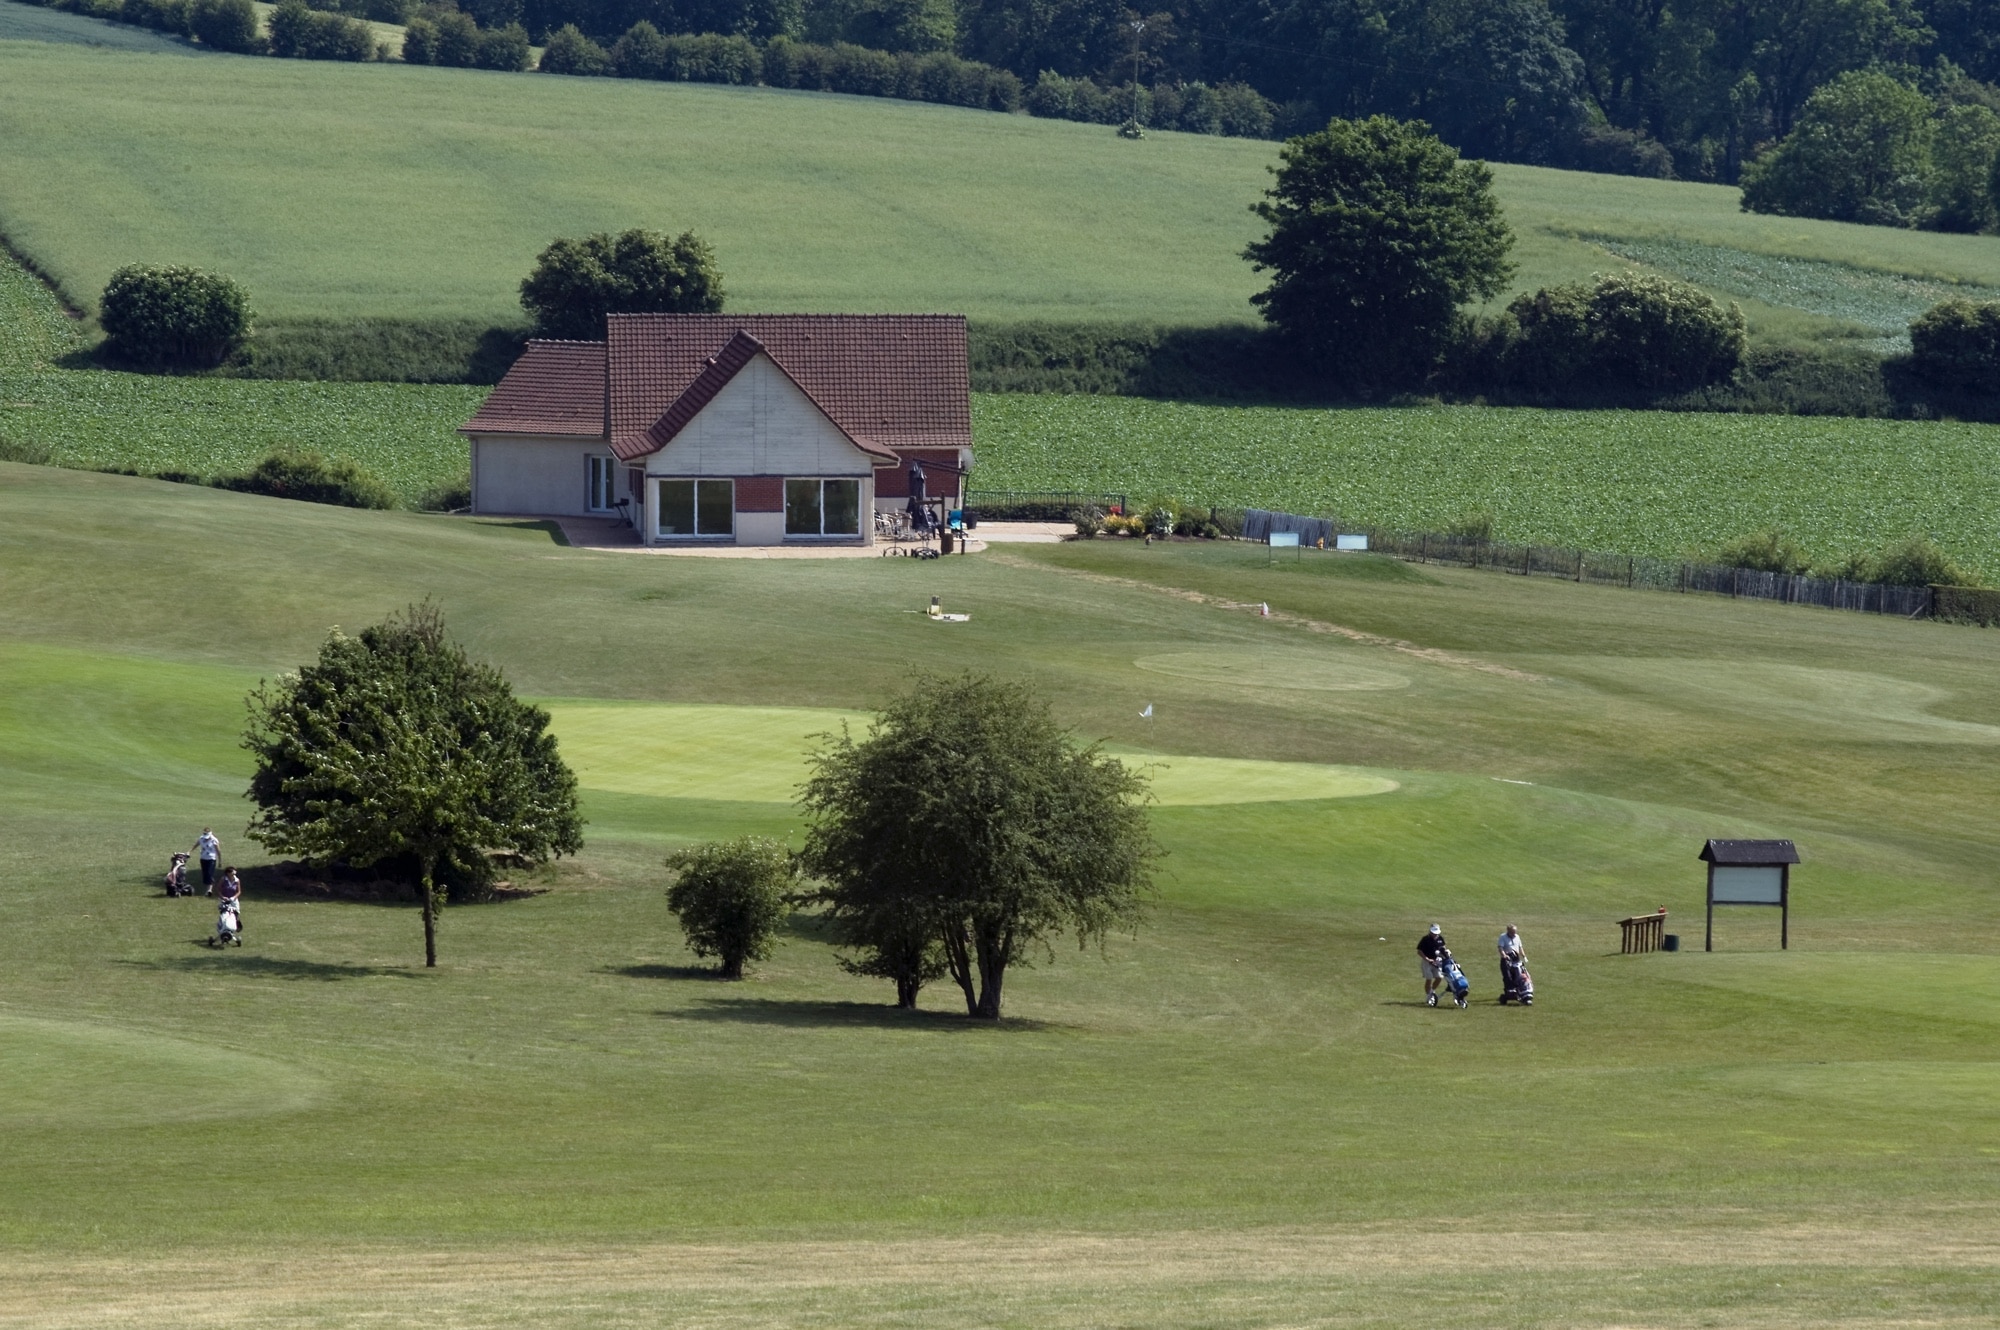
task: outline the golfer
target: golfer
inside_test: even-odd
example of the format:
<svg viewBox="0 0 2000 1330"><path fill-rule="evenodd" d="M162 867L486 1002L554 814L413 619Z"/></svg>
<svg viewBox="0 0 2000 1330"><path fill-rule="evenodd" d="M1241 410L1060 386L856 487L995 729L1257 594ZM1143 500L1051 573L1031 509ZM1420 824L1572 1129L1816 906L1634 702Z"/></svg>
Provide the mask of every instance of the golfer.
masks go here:
<svg viewBox="0 0 2000 1330"><path fill-rule="evenodd" d="M1446 943L1440 925L1434 923L1419 941L1417 947L1425 987L1426 1005L1436 1007L1438 999L1438 988L1443 979L1442 960L1446 950Z"/></svg>
<svg viewBox="0 0 2000 1330"><path fill-rule="evenodd" d="M226 905L234 902L238 908L238 932L242 930L242 917L241 902L242 888L237 871L233 867L223 871L217 893L219 903Z"/></svg>
<svg viewBox="0 0 2000 1330"><path fill-rule="evenodd" d="M200 862L205 895L213 895L220 850L219 841L209 827L205 827L193 847Z"/></svg>

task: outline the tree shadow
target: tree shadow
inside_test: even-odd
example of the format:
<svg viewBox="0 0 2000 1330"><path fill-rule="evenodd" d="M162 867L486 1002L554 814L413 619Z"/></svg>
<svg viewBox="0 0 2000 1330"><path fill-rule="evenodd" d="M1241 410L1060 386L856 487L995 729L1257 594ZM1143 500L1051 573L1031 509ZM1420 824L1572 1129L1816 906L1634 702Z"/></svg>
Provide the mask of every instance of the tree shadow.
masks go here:
<svg viewBox="0 0 2000 1330"><path fill-rule="evenodd" d="M682 980L721 981L720 971L716 967L700 966L685 966L654 964L639 964L619 967L605 967L598 972L640 979L678 979Z"/></svg>
<svg viewBox="0 0 2000 1330"><path fill-rule="evenodd" d="M225 970L234 973L299 981L339 982L343 980L378 977L421 978L421 971L413 967L365 965L345 962L322 962L283 959L221 951L206 951L196 955L171 957L158 960L123 960L116 963L133 968L161 972L215 974ZM189 945L206 946L205 940L197 940Z"/></svg>
<svg viewBox="0 0 2000 1330"><path fill-rule="evenodd" d="M847 1001L752 998L728 999L716 998L686 1009L654 1011L655 1016L669 1020L720 1023L757 1024L796 1028L892 1029L949 1032L1007 1031L1012 1032L1052 1031L1068 1028L1052 1022L1007 1017L997 1022L975 1020L958 1012L939 1010L904 1010L884 1004Z"/></svg>

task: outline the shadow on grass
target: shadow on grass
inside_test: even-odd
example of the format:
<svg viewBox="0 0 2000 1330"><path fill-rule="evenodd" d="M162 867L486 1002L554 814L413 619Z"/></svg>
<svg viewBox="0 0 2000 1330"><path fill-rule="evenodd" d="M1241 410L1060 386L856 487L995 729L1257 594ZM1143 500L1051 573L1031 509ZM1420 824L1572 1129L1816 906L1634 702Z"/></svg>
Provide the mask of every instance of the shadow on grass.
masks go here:
<svg viewBox="0 0 2000 1330"><path fill-rule="evenodd" d="M300 981L338 982L343 980L378 977L420 978L421 970L411 967L366 965L343 962L332 963L281 959L244 954L239 950L209 950L203 938L190 944L205 948L200 954L147 961L128 960L116 962L136 969L202 974L227 972Z"/></svg>
<svg viewBox="0 0 2000 1330"><path fill-rule="evenodd" d="M796 1028L909 1029L945 1032L1002 1030L1012 1032L1050 1031L1066 1028L1050 1022L1009 1018L996 1022L974 1020L959 1012L940 1010L907 1011L884 1004L845 1001L768 999L764 998L720 999L706 999L699 1005L681 1010L660 1010L652 1013L660 1018L681 1021L757 1024Z"/></svg>
<svg viewBox="0 0 2000 1330"><path fill-rule="evenodd" d="M505 520L480 518L473 521L474 525L516 530L540 532L549 535L554 544L567 547L570 543L560 524L552 520Z"/></svg>
<svg viewBox="0 0 2000 1330"><path fill-rule="evenodd" d="M652 964L638 964L619 967L607 967L599 972L641 979L669 979L721 981L720 971L714 967L700 966L683 966Z"/></svg>

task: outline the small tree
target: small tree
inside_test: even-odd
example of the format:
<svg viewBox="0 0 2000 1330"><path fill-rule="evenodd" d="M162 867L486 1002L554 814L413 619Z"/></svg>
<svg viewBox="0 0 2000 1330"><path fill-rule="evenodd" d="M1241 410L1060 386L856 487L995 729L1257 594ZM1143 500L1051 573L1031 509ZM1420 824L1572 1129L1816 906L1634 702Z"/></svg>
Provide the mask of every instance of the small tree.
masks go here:
<svg viewBox="0 0 2000 1330"><path fill-rule="evenodd" d="M583 76L599 76L611 73L610 57L604 48L583 33L573 24L566 24L549 36L538 66L539 72Z"/></svg>
<svg viewBox="0 0 2000 1330"><path fill-rule="evenodd" d="M246 293L231 278L184 266L131 266L115 272L100 299L100 322L107 335L106 350L116 359L151 368L211 368L221 363L250 333L252 315Z"/></svg>
<svg viewBox="0 0 2000 1330"><path fill-rule="evenodd" d="M1252 209L1270 225L1270 234L1244 251L1256 270L1274 273L1271 286L1251 298L1267 320L1328 366L1363 381L1418 379L1431 367L1461 304L1498 294L1512 272L1505 256L1513 241L1491 190L1491 172L1481 163L1462 161L1423 124L1377 116L1364 121L1334 120L1321 132L1289 140L1282 149L1275 187Z"/></svg>
<svg viewBox="0 0 2000 1330"><path fill-rule="evenodd" d="M676 876L667 894L669 908L678 916L689 946L697 956L717 958L723 979L741 979L745 961L768 959L779 929L793 909L791 895L796 877L795 861L782 843L765 838L747 836L728 842L703 844L676 852L665 861Z"/></svg>
<svg viewBox="0 0 2000 1330"><path fill-rule="evenodd" d="M472 62L477 68L506 72L522 72L529 68L531 49L526 31L519 23L513 23L479 33Z"/></svg>
<svg viewBox="0 0 2000 1330"><path fill-rule="evenodd" d="M1882 72L1852 71L1830 81L1808 98L1791 133L1766 155L1744 169L1740 206L1747 211L1911 227L1921 219L1929 186L1932 104L1923 94Z"/></svg>
<svg viewBox="0 0 2000 1330"><path fill-rule="evenodd" d="M868 954L859 967L897 980L899 1004L913 1006L923 978L935 968L934 940L973 1017L999 1019L1005 971L1034 947L1067 930L1084 946L1138 919L1158 852L1147 825L1144 780L1094 746L1078 747L1028 687L970 675L957 678L926 677L888 706L861 743L844 733L816 752L801 800L812 822L802 858L825 885L820 894L847 940Z"/></svg>
<svg viewBox="0 0 2000 1330"><path fill-rule="evenodd" d="M605 336L605 316L612 313L676 312L680 313L717 312L723 308L724 293L711 249L690 231L676 237L634 228L614 236L603 232L576 239L558 239L542 252L533 271L521 284L521 303L533 317L540 336L594 341Z"/></svg>
<svg viewBox="0 0 2000 1330"><path fill-rule="evenodd" d="M435 966L440 866L502 848L535 863L581 848L576 779L560 758L544 711L518 701L498 669L471 661L446 635L440 611L425 604L364 631L357 640L334 632L314 663L257 690L250 697L251 722L243 743L257 758L248 796L259 806L247 834L275 852L361 867L402 860L413 864L423 910L426 966Z"/></svg>

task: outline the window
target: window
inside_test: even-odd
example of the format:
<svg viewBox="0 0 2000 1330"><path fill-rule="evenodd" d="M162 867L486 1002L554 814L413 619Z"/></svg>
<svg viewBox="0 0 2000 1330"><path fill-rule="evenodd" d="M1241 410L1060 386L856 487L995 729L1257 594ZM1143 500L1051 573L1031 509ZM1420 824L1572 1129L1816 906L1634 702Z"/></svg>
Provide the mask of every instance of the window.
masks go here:
<svg viewBox="0 0 2000 1330"><path fill-rule="evenodd" d="M616 464L613 458L593 456L587 459L588 466L587 511L600 513L614 511L616 506L615 494Z"/></svg>
<svg viewBox="0 0 2000 1330"><path fill-rule="evenodd" d="M860 534L860 481L850 479L804 479L788 478L785 483L785 531L787 536L854 536Z"/></svg>
<svg viewBox="0 0 2000 1330"><path fill-rule="evenodd" d="M733 535L734 497L732 480L663 479L658 482L658 536L663 537L728 537Z"/></svg>

